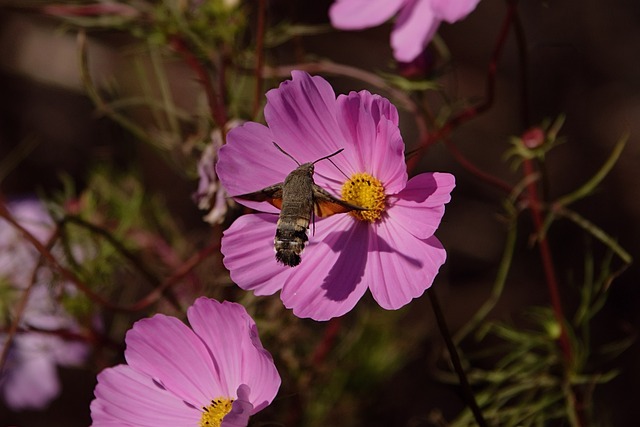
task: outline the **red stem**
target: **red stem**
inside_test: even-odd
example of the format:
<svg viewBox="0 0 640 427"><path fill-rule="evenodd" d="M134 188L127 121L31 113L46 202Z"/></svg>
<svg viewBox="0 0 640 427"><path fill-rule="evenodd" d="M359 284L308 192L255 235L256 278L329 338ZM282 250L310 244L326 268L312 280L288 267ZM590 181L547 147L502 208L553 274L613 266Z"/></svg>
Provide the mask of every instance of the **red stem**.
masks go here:
<svg viewBox="0 0 640 427"><path fill-rule="evenodd" d="M329 321L324 332L323 338L316 348L314 352L311 360L313 365L316 366L322 363L333 346L336 338L341 328L341 322L340 318L334 318Z"/></svg>
<svg viewBox="0 0 640 427"><path fill-rule="evenodd" d="M497 69L497 64L502 54L508 36L509 30L513 23L516 16L516 2L511 0L508 4L507 13L505 17L493 52L489 63L485 89L485 96L483 101L479 104L464 110L452 118L440 128L431 134L425 134L417 150L420 152L426 150L429 146L442 139L448 138L453 130L482 113L488 110L493 104L495 96L495 81ZM413 170L419 160L419 156L415 155L407 161L407 167L409 171Z"/></svg>
<svg viewBox="0 0 640 427"><path fill-rule="evenodd" d="M137 312L160 300L167 289L176 284L186 276L198 265L206 258L219 249L219 242L211 244L195 254L175 270L173 274L164 280L159 286L142 298L133 304L128 306L120 306L113 303L94 291L86 284L79 279L72 271L61 265L49 250L34 236L14 219L0 197L0 218L3 218L19 231L27 241L29 241L53 269L60 274L62 278L72 283L89 298L93 301L110 310L122 312Z"/></svg>
<svg viewBox="0 0 640 427"><path fill-rule="evenodd" d="M544 226L540 200L538 193L538 188L535 180L529 178L527 186L527 195L536 235L538 236L538 246L542 262L549 294L555 318L560 328L560 333L559 342L564 358L566 371L570 371L573 363L573 352L565 320L559 289L559 285L556 276L549 243L543 230ZM579 427L587 424L583 401L580 395L580 391L578 390L567 396L567 399L572 399L575 412L576 422ZM535 169L533 163L530 159L524 159L523 164L525 179L532 177L535 173Z"/></svg>
<svg viewBox="0 0 640 427"><path fill-rule="evenodd" d="M530 209L536 234L539 238L538 245L542 261L548 289L555 317L560 327L560 343L564 357L567 366L570 366L573 359L572 350L565 322L565 318L562 306L558 282L556 276L550 249L547 238L542 231L544 226L538 193L537 185L535 180L530 179L527 185L527 192ZM530 159L524 159L523 165L525 178L531 178L535 173L533 163Z"/></svg>
<svg viewBox="0 0 640 427"><path fill-rule="evenodd" d="M473 175L508 194L512 192L513 188L511 185L495 176L481 170L467 159L449 138L446 142L448 149L460 165Z"/></svg>
<svg viewBox="0 0 640 427"><path fill-rule="evenodd" d="M23 294L16 307L15 318L11 323L7 332L6 339L4 343L4 346L0 355L0 377L4 369L5 364L8 357L10 348L14 338L18 330L20 321L28 303L29 296L36 280L36 276L39 265L36 265L32 274L28 287L24 290Z"/></svg>
<svg viewBox="0 0 640 427"><path fill-rule="evenodd" d="M185 61L196 74L200 82L203 86L207 99L212 119L217 126L222 130L227 121L227 115L223 100L214 87L208 73L202 64L188 47L185 41L178 36L174 36L171 40L171 44L174 49L182 55Z"/></svg>

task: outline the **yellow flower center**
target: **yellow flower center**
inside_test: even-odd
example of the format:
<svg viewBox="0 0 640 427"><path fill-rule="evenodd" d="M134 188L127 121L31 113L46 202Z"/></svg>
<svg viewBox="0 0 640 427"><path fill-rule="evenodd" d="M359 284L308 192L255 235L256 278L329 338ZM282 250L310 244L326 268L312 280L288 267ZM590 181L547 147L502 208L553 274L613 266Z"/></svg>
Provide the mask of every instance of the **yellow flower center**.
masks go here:
<svg viewBox="0 0 640 427"><path fill-rule="evenodd" d="M202 407L203 411L199 426L200 427L220 427L222 421L227 414L231 411L233 400L226 398L218 398L214 400L211 400L211 404L206 407Z"/></svg>
<svg viewBox="0 0 640 427"><path fill-rule="evenodd" d="M374 222L379 219L386 206L385 201L386 196L384 190L384 186L378 179L367 173L356 173L348 180L344 184L341 190L342 199L352 204L369 209L361 211L353 211L349 214L362 221Z"/></svg>

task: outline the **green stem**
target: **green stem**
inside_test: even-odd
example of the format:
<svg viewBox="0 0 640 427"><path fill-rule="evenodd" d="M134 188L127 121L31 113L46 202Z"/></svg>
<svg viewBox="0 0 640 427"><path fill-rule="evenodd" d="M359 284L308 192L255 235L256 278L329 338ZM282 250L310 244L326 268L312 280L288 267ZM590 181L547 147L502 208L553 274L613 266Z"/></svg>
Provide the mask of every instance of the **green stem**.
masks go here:
<svg viewBox="0 0 640 427"><path fill-rule="evenodd" d="M509 224L506 242L496 278L490 297L484 303L476 312L472 318L454 335L453 339L456 344L460 343L471 331L475 329L483 319L485 319L489 312L494 308L503 292L507 277L510 270L513 257L517 234L516 222L514 218Z"/></svg>
<svg viewBox="0 0 640 427"><path fill-rule="evenodd" d="M555 204L564 207L592 193L597 185L602 181L611 170L619 158L629 138L629 134L628 133L622 136L616 144L612 152L607 160L594 176L579 188L573 192L558 199Z"/></svg>
<svg viewBox="0 0 640 427"><path fill-rule="evenodd" d="M455 345L453 341L440 306L438 299L432 288L428 288L427 294L431 302L439 329L445 342L454 368L458 376L464 399L472 412L479 427L489 427L479 407L474 394L470 386Z"/></svg>

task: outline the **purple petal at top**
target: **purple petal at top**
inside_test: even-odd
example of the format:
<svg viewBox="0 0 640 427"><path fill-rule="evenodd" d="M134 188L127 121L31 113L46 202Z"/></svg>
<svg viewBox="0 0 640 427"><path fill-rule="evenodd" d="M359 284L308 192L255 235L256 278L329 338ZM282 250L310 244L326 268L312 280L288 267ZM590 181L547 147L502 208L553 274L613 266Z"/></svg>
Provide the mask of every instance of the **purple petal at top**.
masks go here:
<svg viewBox="0 0 640 427"><path fill-rule="evenodd" d="M258 191L265 187L276 184L283 181L289 171L295 169L295 164L288 158L278 151L272 143L273 139L271 131L266 127L258 123L248 122L241 126L230 130L227 136L227 144L221 147L218 154L219 159L216 165L216 172L223 186L231 196L239 195ZM259 210L269 212L279 212L276 208L265 202L253 202L240 199L235 199L240 203Z"/></svg>
<svg viewBox="0 0 640 427"><path fill-rule="evenodd" d="M243 289L253 291L257 295L270 295L280 290L286 278L290 272L291 268L277 263L275 257L274 238L278 216L269 214L252 214L241 216L224 232L221 244L221 251L224 256L223 261L226 268L230 271L231 279ZM303 253L303 261L306 257L306 249Z"/></svg>
<svg viewBox="0 0 640 427"><path fill-rule="evenodd" d="M407 0L337 0L330 8L329 15L333 26L337 28L346 30L361 29L379 25L390 19Z"/></svg>
<svg viewBox="0 0 640 427"><path fill-rule="evenodd" d="M127 332L125 340L126 344L125 357L129 365L134 369L160 381L170 391L190 403L206 404L213 398L223 395L228 392L226 385L221 382L218 372L207 348L196 334L177 318L158 314L150 318L141 320L135 323L132 329Z"/></svg>
<svg viewBox="0 0 640 427"><path fill-rule="evenodd" d="M327 218L317 225L316 233L310 239L303 262L294 269L285 283L281 295L285 307L293 309L295 316L322 321L342 315L351 310L366 291L368 283L363 279L366 261L367 231L368 224L357 221L348 215L336 215Z"/></svg>
<svg viewBox="0 0 640 427"><path fill-rule="evenodd" d="M393 30L391 36L391 45L393 49L395 59L401 62L411 62L421 53L437 31L440 21L435 15L431 7L430 0L414 0L401 10L398 16Z"/></svg>
<svg viewBox="0 0 640 427"><path fill-rule="evenodd" d="M351 142L353 149L345 152L346 158L350 163L345 171L348 175L359 172L369 172L374 174L378 179L392 181L391 177L380 168L381 161L394 164L393 168L398 169L404 162L403 152L404 146L398 127L398 114L396 109L385 99L377 95L373 95L367 91L352 92L347 95L340 95L337 100L338 108L338 121L344 135L344 140ZM385 173L384 178L378 175Z"/></svg>
<svg viewBox="0 0 640 427"><path fill-rule="evenodd" d="M375 300L385 309L398 309L423 294L426 289L430 287L440 267L446 261L446 252L438 240L433 236L425 240L418 239L402 230L397 224L391 221L385 221L374 224L369 241L369 255L365 277Z"/></svg>
<svg viewBox="0 0 640 427"><path fill-rule="evenodd" d="M409 180L405 189L396 195L390 196L388 202L391 208L387 210L389 220L397 223L407 232L424 240L434 234L444 213L444 205L450 201L450 193L455 186L455 179L453 175L446 173L423 173Z"/></svg>
<svg viewBox="0 0 640 427"><path fill-rule="evenodd" d="M156 382L152 378L138 372L126 365L119 365L112 368L107 368L98 375L98 383L95 389L95 398L91 404L92 427L122 426L127 425L145 427L170 427L190 425L197 426L202 414L200 407L193 406L196 402L187 402L163 388ZM198 402L203 405L209 402Z"/></svg>
<svg viewBox="0 0 640 427"><path fill-rule="evenodd" d="M219 370L222 382L230 388L228 396L236 398L236 390L239 385L250 385L248 398L253 406L251 414L259 411L268 405L276 395L280 384L280 378L269 353L263 348L258 336L255 323L241 305L228 302L221 303L215 300L200 297L189 309L187 315L192 328L211 350Z"/></svg>
<svg viewBox="0 0 640 427"><path fill-rule="evenodd" d="M267 104L264 111L265 119L273 134L274 140L286 151L297 159L301 163L311 162L330 154L341 148L345 148L342 142L341 133L336 120L336 97L331 85L325 80L318 76L312 77L304 71L292 71L292 80L287 80L280 84L279 88L271 90L267 94ZM277 153L285 159L290 162L282 153Z"/></svg>

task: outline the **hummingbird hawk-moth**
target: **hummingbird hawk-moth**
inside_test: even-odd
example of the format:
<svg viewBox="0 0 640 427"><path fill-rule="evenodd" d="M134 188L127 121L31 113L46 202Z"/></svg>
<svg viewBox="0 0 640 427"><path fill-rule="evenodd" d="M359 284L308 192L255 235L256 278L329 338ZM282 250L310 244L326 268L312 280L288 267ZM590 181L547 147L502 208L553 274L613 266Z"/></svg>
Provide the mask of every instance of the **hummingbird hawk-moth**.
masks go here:
<svg viewBox="0 0 640 427"><path fill-rule="evenodd" d="M342 149L309 163L300 164L296 159L273 142L277 149L296 162L298 167L286 176L284 181L267 187L258 191L232 197L254 201L266 201L280 209L274 241L276 261L291 267L297 266L301 261L301 254L308 240L307 232L313 215L324 217L339 213L344 213L356 210L360 211L368 209L351 204L332 195L322 188L315 184L313 179L314 169L314 164L322 160L329 159L343 151Z"/></svg>

